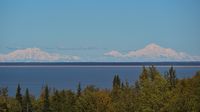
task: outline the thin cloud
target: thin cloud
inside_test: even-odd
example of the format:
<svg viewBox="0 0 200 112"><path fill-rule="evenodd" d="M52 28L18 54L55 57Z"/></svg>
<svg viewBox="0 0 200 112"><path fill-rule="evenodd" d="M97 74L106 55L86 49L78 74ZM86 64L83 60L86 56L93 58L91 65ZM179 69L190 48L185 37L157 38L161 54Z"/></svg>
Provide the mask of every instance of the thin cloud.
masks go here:
<svg viewBox="0 0 200 112"><path fill-rule="evenodd" d="M129 58L134 59L134 58L146 60L155 60L160 61L164 60L169 61L200 61L200 56L193 56L183 52L178 52L170 48L164 48L158 45L154 44L150 44L145 47L145 48L134 51L129 51L128 53L122 54L121 52L114 50L111 51L103 54L106 56L115 57L115 58L119 58L123 59L122 58L126 59Z"/></svg>
<svg viewBox="0 0 200 112"><path fill-rule="evenodd" d="M42 49L36 48L28 48L24 49L16 50L7 54L4 54L0 55L0 61L3 62L16 61L20 61L41 62L39 61L44 62L42 61L46 62L61 61L76 61L80 59L78 56L63 55L57 54L53 54L40 50Z"/></svg>

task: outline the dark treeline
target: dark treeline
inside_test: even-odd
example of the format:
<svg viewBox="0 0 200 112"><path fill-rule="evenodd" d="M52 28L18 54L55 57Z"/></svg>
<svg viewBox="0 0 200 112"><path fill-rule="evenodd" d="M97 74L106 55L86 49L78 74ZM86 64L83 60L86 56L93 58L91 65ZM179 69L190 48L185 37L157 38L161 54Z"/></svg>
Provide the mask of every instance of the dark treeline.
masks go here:
<svg viewBox="0 0 200 112"><path fill-rule="evenodd" d="M40 95L37 99L30 93L28 87L23 95L19 84L16 89L16 93L15 97L8 96L8 90L5 86L0 89L0 112L200 112L200 71L196 73L196 75L190 78L181 79L177 79L175 69L172 67L168 70L166 74L162 74L153 66L150 67L143 67L143 69L138 80L133 84L131 84L127 81L122 81L118 75L115 75L112 82L113 86L112 89L101 89L91 85L88 86L83 89L81 87L81 83L78 83L76 92L69 90L62 90L50 89L47 84L42 90Z"/></svg>

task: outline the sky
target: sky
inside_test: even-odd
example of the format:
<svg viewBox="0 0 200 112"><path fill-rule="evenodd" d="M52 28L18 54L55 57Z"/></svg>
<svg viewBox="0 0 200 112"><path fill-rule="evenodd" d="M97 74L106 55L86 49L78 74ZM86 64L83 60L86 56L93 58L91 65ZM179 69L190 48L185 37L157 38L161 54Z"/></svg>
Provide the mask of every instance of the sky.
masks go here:
<svg viewBox="0 0 200 112"><path fill-rule="evenodd" d="M160 61L179 60L184 61L191 60L200 61L200 43L200 1L198 0L128 0L124 1L118 0L50 0L0 0L0 61L15 61L17 60L24 61L28 60L41 61L46 58L50 61L131 61ZM155 47L158 51L154 52L150 49ZM141 51L148 51L148 53L144 53ZM37 59L42 56L44 57L41 59ZM132 52L131 57L129 54ZM177 57L183 57L180 59ZM169 49L173 51L166 50Z"/></svg>

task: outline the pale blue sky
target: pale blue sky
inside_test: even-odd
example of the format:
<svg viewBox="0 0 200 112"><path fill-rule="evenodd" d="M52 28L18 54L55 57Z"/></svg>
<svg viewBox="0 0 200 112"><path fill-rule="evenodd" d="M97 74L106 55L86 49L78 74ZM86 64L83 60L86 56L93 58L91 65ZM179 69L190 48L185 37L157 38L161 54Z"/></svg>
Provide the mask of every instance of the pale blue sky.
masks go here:
<svg viewBox="0 0 200 112"><path fill-rule="evenodd" d="M126 1L118 0L79 0L81 1L73 0L0 0L0 54L9 52L18 48L28 48L37 47L50 52L56 52L64 54L83 56L89 55L89 58L102 55L105 52L112 50L118 50L124 52L131 50L136 50L142 48L148 44L155 43L164 47L169 47L176 50L188 53L192 55L200 55L199 48L200 50L200 1L198 0L124 0Z"/></svg>

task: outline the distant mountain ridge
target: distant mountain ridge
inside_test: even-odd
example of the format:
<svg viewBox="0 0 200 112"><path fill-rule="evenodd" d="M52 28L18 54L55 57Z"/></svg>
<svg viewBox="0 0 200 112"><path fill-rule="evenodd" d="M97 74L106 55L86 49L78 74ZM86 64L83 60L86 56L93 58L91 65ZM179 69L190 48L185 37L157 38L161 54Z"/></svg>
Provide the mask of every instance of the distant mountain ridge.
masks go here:
<svg viewBox="0 0 200 112"><path fill-rule="evenodd" d="M200 61L195 61L197 62L0 62L0 67L5 66L149 66L153 65L158 66L200 66Z"/></svg>
<svg viewBox="0 0 200 112"><path fill-rule="evenodd" d="M193 56L183 52L178 52L170 48L165 48L153 43L150 44L141 49L136 50L134 51L130 51L126 53L121 53L120 51L114 50L111 51L104 54L106 56L108 56L118 58L138 58L142 60L144 60L144 59L149 61L151 60L164 61L162 60L173 61L198 61L200 60L200 56Z"/></svg>
<svg viewBox="0 0 200 112"><path fill-rule="evenodd" d="M6 54L0 54L0 62L82 62L91 61L96 62L94 61L99 61L104 62L102 61L115 62L135 62L139 61L144 62L154 62L161 61L159 62L166 61L200 61L200 56L194 56L184 52L179 52L173 49L169 48L165 48L153 43L151 43L143 48L135 50L131 50L125 53L117 50L105 51L98 55L93 55L85 53L85 57L80 55L66 52L64 53L53 53L49 51L45 51L39 48L30 48L18 49L13 51Z"/></svg>

